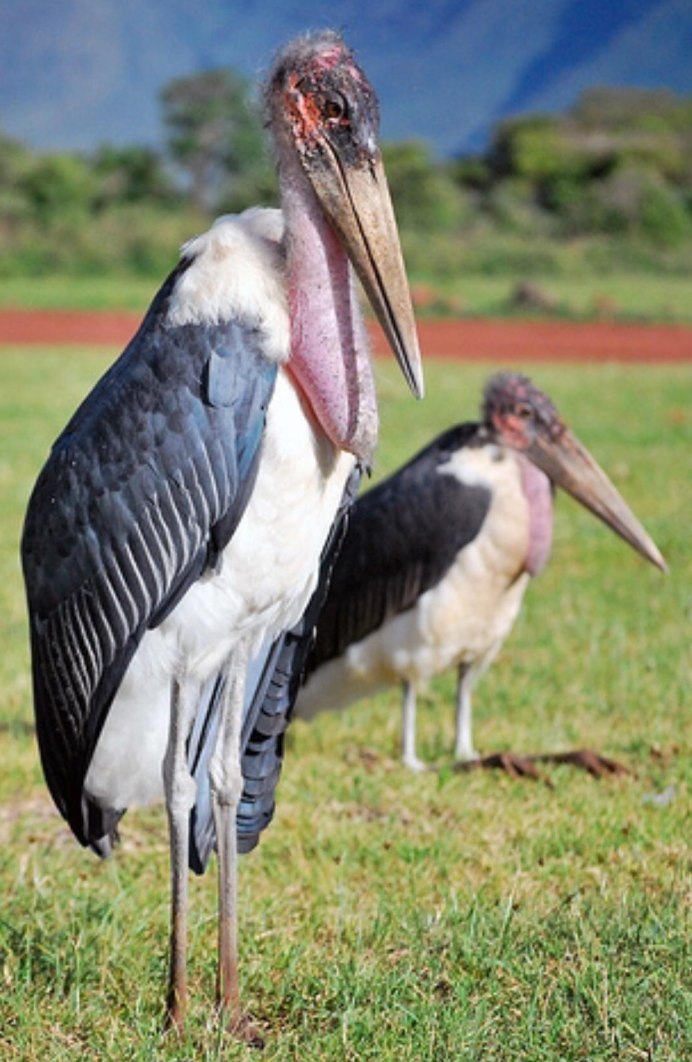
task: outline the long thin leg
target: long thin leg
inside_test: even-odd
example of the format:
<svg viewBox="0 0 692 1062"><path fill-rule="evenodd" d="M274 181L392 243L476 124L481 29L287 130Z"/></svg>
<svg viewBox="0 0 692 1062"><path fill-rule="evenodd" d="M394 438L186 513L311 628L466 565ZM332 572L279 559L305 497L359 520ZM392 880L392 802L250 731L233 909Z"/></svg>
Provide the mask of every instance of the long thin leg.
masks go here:
<svg viewBox="0 0 692 1062"><path fill-rule="evenodd" d="M226 690L217 742L210 762L209 773L218 857L219 891L219 915L217 997L220 1010L227 1016L229 1030L252 1043L259 1043L260 1039L241 1010L238 971L237 939L238 891L238 863L236 833L236 817L243 786L240 757L240 744L248 651L247 643L242 639L235 649L229 662Z"/></svg>
<svg viewBox="0 0 692 1062"><path fill-rule="evenodd" d="M416 690L414 684L408 680L404 680L402 685L403 689L402 712L402 760L405 766L414 771L422 771L426 769L424 763L416 756Z"/></svg>
<svg viewBox="0 0 692 1062"><path fill-rule="evenodd" d="M467 664L461 664L458 669L456 709L455 718L455 750L454 754L456 762L466 762L477 759L479 755L473 747L472 734L472 692L474 676L473 671Z"/></svg>
<svg viewBox="0 0 692 1062"><path fill-rule="evenodd" d="M171 715L168 742L163 764L164 787L169 827L171 881L171 919L169 983L167 1001L166 1025L182 1032L187 1011L187 979L186 960L187 952L188 860L190 811L195 800L195 784L188 771L186 756L186 744L192 724L197 701L196 689L182 676L173 680L171 695Z"/></svg>

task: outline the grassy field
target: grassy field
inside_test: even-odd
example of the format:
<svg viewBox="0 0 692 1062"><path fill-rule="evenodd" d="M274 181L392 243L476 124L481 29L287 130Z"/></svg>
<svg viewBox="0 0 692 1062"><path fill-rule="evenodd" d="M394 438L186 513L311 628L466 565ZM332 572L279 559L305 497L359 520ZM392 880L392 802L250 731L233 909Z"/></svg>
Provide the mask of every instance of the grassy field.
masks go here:
<svg viewBox="0 0 692 1062"><path fill-rule="evenodd" d="M598 782L566 767L551 770L554 788L487 773L460 776L450 771L453 677L442 676L420 710L421 752L441 769L415 777L398 765L398 691L292 729L275 822L241 872L242 993L267 1033L266 1060L554 1062L679 1062L692 1056L689 827L690 759L690 454L692 450L692 368L540 367L533 374L620 487L667 557L672 571L663 578L568 498L558 500L553 562L531 590L517 627L476 695L476 743L484 750L540 751L590 745L627 763L637 774ZM0 354L0 758L0 1059L48 1062L78 1058L155 1062L247 1058L251 1052L226 1040L213 1021L215 885L213 874L192 883L192 1010L187 1041L161 1040L160 1029L167 943L167 845L161 809L127 814L119 854L104 864L77 847L53 810L42 781L33 738L24 611L16 548L27 494L50 442L104 364L103 354L62 350L25 350ZM480 367L428 363L428 398L421 405L406 396L390 361L379 365L384 427L377 474L387 472L442 427L475 414L484 373Z"/></svg>
<svg viewBox="0 0 692 1062"><path fill-rule="evenodd" d="M18 277L4 278L0 287L0 308L22 308L40 310L126 310L144 312L158 287L157 280L133 276L115 277L71 277L63 275L52 275L45 277Z"/></svg>
<svg viewBox="0 0 692 1062"><path fill-rule="evenodd" d="M572 319L611 319L636 322L692 323L692 283L689 277L639 274L587 275L563 274L531 278L531 284L552 301L551 316ZM439 285L441 300L459 306L460 312L473 316L510 316L518 313L513 297L518 278L464 274L448 285Z"/></svg>
<svg viewBox="0 0 692 1062"><path fill-rule="evenodd" d="M559 274L532 278L532 283L554 301L550 314L559 317L581 319L604 318L621 320L692 324L692 283L689 277L657 274L619 273L603 275L565 271ZM98 309L144 311L156 290L157 280L136 277L68 277L4 278L0 286L0 308L100 310ZM492 276L462 273L453 280L429 282L422 276L415 288L420 292L420 310L425 313L456 312L471 316L508 316L519 312L512 302L512 294L519 278L506 275Z"/></svg>

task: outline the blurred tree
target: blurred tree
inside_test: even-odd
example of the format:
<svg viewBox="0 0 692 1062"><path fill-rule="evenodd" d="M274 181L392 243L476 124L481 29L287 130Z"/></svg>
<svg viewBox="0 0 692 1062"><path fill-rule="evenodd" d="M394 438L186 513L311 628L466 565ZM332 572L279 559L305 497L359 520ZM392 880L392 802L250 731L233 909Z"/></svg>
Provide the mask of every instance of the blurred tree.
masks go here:
<svg viewBox="0 0 692 1062"><path fill-rule="evenodd" d="M0 133L0 220L5 227L24 217L31 211L22 184L24 177L33 164L32 156L21 142Z"/></svg>
<svg viewBox="0 0 692 1062"><path fill-rule="evenodd" d="M684 199L673 189L662 182L658 182L649 189L643 200L640 223L642 231L652 242L667 247L677 247L690 237L692 230L692 218L686 207Z"/></svg>
<svg viewBox="0 0 692 1062"><path fill-rule="evenodd" d="M227 67L203 72L172 81L161 91L164 124L168 132L168 148L173 159L189 178L191 198L195 207L203 211L217 211L222 200L228 200L235 184L247 183L248 175L267 171L262 124L258 107L252 103L248 83L243 76Z"/></svg>
<svg viewBox="0 0 692 1062"><path fill-rule="evenodd" d="M692 99L667 92L618 88L595 88L583 94L572 108L558 115L519 115L497 126L489 149L482 154L438 162L423 140L384 144L383 153L407 256L420 274L455 277L463 267L493 274L520 270L527 275L553 269L555 240L567 240L599 270L637 260L645 267L692 269ZM89 157L67 154L40 155L0 132L0 274L33 274L60 270L102 272L124 269L157 276L173 261L180 242L207 223L200 213L239 211L250 205L275 203L276 179L264 146L261 115L242 76L223 68L170 82L160 97L168 144L164 154L142 146L103 146ZM186 176L184 190L171 162Z"/></svg>
<svg viewBox="0 0 692 1062"><path fill-rule="evenodd" d="M166 170L161 156L151 148L139 146L124 146L102 145L93 157L93 169L98 183L97 204L100 209L116 203L134 203L148 201L152 203L171 203L176 197L176 191Z"/></svg>
<svg viewBox="0 0 692 1062"><path fill-rule="evenodd" d="M491 182L491 172L487 159L477 155L469 155L453 159L444 164L444 169L454 182L464 188L475 190L486 190Z"/></svg>
<svg viewBox="0 0 692 1062"><path fill-rule="evenodd" d="M40 223L49 225L54 222L80 218L93 208L97 184L93 171L88 162L80 156L69 154L54 154L37 158L20 179L19 187L26 197L32 213Z"/></svg>
<svg viewBox="0 0 692 1062"><path fill-rule="evenodd" d="M689 206L692 196L692 100L666 91L629 88L596 88L586 91L569 111L559 115L525 115L505 121L497 128L487 159L492 179L484 201L501 227L506 225L506 214L496 208L508 198L500 193L507 184L513 186L516 207L522 194L555 222L553 231L567 236L599 233L645 238L664 246L678 246L688 238L692 221Z"/></svg>
<svg viewBox="0 0 692 1062"><path fill-rule="evenodd" d="M402 228L419 229L426 231L456 227L462 218L464 210L464 200L463 191L440 165L432 160L428 147L423 141L386 142L382 149L387 176L398 221Z"/></svg>
<svg viewBox="0 0 692 1062"><path fill-rule="evenodd" d="M588 177L594 168L602 167L603 144L600 140L585 142L570 125L555 117L542 115L529 115L501 122L495 131L488 161L495 178L516 177L529 181L538 188L551 181L564 179L581 181Z"/></svg>
<svg viewBox="0 0 692 1062"><path fill-rule="evenodd" d="M572 119L581 127L614 130L655 125L659 128L682 127L689 124L691 100L680 96L667 89L611 86L595 86L583 91L569 113Z"/></svg>
<svg viewBox="0 0 692 1062"><path fill-rule="evenodd" d="M665 247L677 246L691 233L692 223L681 194L664 180L659 172L654 169L625 163L605 179L594 184L590 196L593 210L587 224L591 229L618 234L641 235L655 243Z"/></svg>

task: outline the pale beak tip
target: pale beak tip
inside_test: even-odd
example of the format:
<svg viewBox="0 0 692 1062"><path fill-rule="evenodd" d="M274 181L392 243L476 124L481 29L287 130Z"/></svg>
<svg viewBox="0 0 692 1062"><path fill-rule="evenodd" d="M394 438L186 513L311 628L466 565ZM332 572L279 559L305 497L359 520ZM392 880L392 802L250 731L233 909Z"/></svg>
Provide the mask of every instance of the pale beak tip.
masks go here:
<svg viewBox="0 0 692 1062"><path fill-rule="evenodd" d="M640 553L665 575L669 572L669 567L653 539L646 533L642 542L640 539Z"/></svg>
<svg viewBox="0 0 692 1062"><path fill-rule="evenodd" d="M422 360L417 341L413 350L412 356L405 356L403 362L405 365L405 374L411 390L415 398L420 399L424 398L425 394L425 386Z"/></svg>
<svg viewBox="0 0 692 1062"><path fill-rule="evenodd" d="M669 573L670 569L667 563L663 557L657 549L655 556L651 558L655 565L662 573L667 574Z"/></svg>
<svg viewBox="0 0 692 1062"><path fill-rule="evenodd" d="M669 573L669 567L655 543L645 532L643 535L639 535L634 541L630 540L642 557L647 560L664 574Z"/></svg>

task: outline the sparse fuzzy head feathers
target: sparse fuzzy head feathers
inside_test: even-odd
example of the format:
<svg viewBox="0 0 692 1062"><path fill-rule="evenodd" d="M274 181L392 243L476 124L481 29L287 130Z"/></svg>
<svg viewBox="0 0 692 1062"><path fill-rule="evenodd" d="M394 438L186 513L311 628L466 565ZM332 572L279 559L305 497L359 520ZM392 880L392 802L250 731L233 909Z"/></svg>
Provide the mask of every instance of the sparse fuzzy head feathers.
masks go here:
<svg viewBox="0 0 692 1062"><path fill-rule="evenodd" d="M305 34L290 41L277 52L265 82L264 90L265 106L269 112L273 94L278 85L284 82L290 71L303 75L323 69L329 69L345 59L353 60L352 54L339 33L329 28Z"/></svg>
<svg viewBox="0 0 692 1062"><path fill-rule="evenodd" d="M264 85L264 106L266 123L280 136L281 130L290 131L290 139L302 149L309 149L316 135L339 131L360 140L370 153L374 151L379 129L379 110L375 92L340 34L327 28L292 40L278 52ZM335 117L334 106L339 112Z"/></svg>
<svg viewBox="0 0 692 1062"><path fill-rule="evenodd" d="M485 386L482 413L484 423L502 435L505 434L505 428L511 428L512 436L516 435L518 426L523 422L528 430L530 425L532 431L540 431L556 438L564 431L564 425L557 410L548 396L536 386L525 375L512 373L498 373L489 379Z"/></svg>

